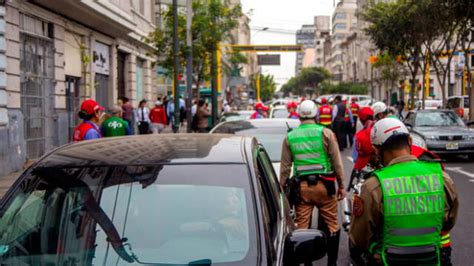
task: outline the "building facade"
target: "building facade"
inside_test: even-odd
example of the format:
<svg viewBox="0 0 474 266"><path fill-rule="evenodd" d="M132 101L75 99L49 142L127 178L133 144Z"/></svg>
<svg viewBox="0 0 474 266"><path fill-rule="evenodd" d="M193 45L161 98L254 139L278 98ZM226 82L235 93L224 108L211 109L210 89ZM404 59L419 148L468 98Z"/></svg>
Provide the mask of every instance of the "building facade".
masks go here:
<svg viewBox="0 0 474 266"><path fill-rule="evenodd" d="M0 123L0 136L2 140L0 158L0 172L5 173L19 170L26 161L36 159L52 149L70 141L73 129L78 124L77 115L81 101L88 98L94 99L107 109L113 107L119 96L126 96L135 104L142 99L152 100L166 93L155 85L157 75L154 67L153 48L144 43L142 38L155 28L155 1L140 0L134 1L102 0L53 1L45 0L12 0L5 3L5 45L6 57L5 90L0 89L0 113L7 113L7 123Z"/></svg>
<svg viewBox="0 0 474 266"><path fill-rule="evenodd" d="M303 25L296 33L296 44L303 45L304 52L297 52L296 56L295 75L298 75L304 66L304 62L310 62L315 61L313 57L305 59L306 50L307 51L312 54L314 54L315 44L316 28L314 24L309 24L307 25Z"/></svg>
<svg viewBox="0 0 474 266"><path fill-rule="evenodd" d="M356 0L343 0L337 4L334 13L332 17L332 34L331 39L332 51L329 65L335 81L344 81L344 57L348 56L343 53L342 45L353 29L357 27L357 20L356 16L357 2Z"/></svg>

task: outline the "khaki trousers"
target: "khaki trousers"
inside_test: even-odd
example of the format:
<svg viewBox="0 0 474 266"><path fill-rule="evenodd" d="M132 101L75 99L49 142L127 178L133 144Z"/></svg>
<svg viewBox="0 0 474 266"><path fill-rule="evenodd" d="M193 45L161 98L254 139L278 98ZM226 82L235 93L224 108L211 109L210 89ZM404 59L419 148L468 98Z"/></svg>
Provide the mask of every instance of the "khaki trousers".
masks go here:
<svg viewBox="0 0 474 266"><path fill-rule="evenodd" d="M329 196L326 188L322 182L318 181L316 185L309 186L306 181L302 181L300 186L302 202L296 205L296 221L298 229L309 229L311 225L311 220L314 207L317 207L320 215L327 225L331 233L336 233L339 229L338 219L337 202L335 195Z"/></svg>

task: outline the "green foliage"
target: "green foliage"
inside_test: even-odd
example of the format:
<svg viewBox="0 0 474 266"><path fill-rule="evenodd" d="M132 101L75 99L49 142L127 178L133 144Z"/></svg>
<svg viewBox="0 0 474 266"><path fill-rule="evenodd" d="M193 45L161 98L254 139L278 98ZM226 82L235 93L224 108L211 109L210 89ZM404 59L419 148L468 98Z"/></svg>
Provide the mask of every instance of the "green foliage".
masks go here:
<svg viewBox="0 0 474 266"><path fill-rule="evenodd" d="M272 99L272 98L275 93L276 89L276 83L273 75L270 75L260 74L260 96L262 101L266 101ZM256 74L255 74L250 77L251 83L252 84L254 89L256 90L257 82Z"/></svg>
<svg viewBox="0 0 474 266"><path fill-rule="evenodd" d="M240 66L243 64L248 64L248 60L247 56L239 52L231 52L230 54L229 52L228 63L223 63L223 69L225 73L229 76L235 77L239 77L243 68Z"/></svg>
<svg viewBox="0 0 474 266"><path fill-rule="evenodd" d="M321 94L350 94L354 95L359 94L363 95L368 93L368 86L364 84L357 84L341 82L341 83L333 85L326 82L324 82L321 87L322 87Z"/></svg>
<svg viewBox="0 0 474 266"><path fill-rule="evenodd" d="M404 70L402 64L396 60L393 56L387 53L382 53L384 54L379 55L377 61L372 66L380 72L379 76L374 78L376 82L380 83L384 83L394 88L396 84L404 75Z"/></svg>
<svg viewBox="0 0 474 266"><path fill-rule="evenodd" d="M290 93L297 95L303 95L317 93L319 92L319 85L324 81L330 78L331 74L325 68L317 67L310 67L308 68L303 68L298 76L291 78L287 83L282 86L281 90L287 95Z"/></svg>
<svg viewBox="0 0 474 266"><path fill-rule="evenodd" d="M271 99L273 96L275 92L276 88L276 84L274 80L274 76L272 75L266 75L262 74L260 77L260 94L262 101L266 101Z"/></svg>
<svg viewBox="0 0 474 266"><path fill-rule="evenodd" d="M217 48L219 43L224 41L229 40L232 30L238 26L239 18L243 15L242 10L240 5L231 5L227 1L213 0L194 0L193 3L192 40L193 68L194 83L198 86L202 82L210 79L211 55ZM167 69L173 70L173 21L172 8L162 14L164 22L163 28L158 28L149 34L145 41L155 48L158 63ZM184 11L180 11L178 15L178 32L180 47L179 55L181 66L185 65L186 56L188 52L186 46L186 17Z"/></svg>

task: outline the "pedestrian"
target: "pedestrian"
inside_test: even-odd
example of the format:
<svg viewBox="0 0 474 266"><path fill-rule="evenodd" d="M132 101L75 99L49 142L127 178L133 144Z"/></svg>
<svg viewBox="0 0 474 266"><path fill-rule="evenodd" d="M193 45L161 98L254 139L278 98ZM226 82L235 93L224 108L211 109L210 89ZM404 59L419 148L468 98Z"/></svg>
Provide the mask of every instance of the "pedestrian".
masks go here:
<svg viewBox="0 0 474 266"><path fill-rule="evenodd" d="M356 126L358 121L359 115L360 106L359 105L357 102L357 98L355 97L354 96L351 100L350 108L353 118L353 126L351 129L351 137L352 139L355 135L356 131Z"/></svg>
<svg viewBox="0 0 474 266"><path fill-rule="evenodd" d="M231 108L227 101L225 99L223 102L223 113L226 113L231 112Z"/></svg>
<svg viewBox="0 0 474 266"><path fill-rule="evenodd" d="M332 113L332 128L334 132L336 135L338 142L340 151L343 151L344 149L347 145L347 143L345 139L345 117L348 111L347 112L347 107L343 104L341 95L337 95L334 99L334 105Z"/></svg>
<svg viewBox="0 0 474 266"><path fill-rule="evenodd" d="M299 119L299 116L297 112L296 111L298 107L298 104L294 101L289 101L287 105L287 109L289 114L288 118L291 119Z"/></svg>
<svg viewBox="0 0 474 266"><path fill-rule="evenodd" d="M163 105L167 118L168 123L172 122L170 120L170 116L169 116L167 111L168 109L169 101L168 96L164 96L163 99Z"/></svg>
<svg viewBox="0 0 474 266"><path fill-rule="evenodd" d="M198 106L196 116L196 126L199 133L207 133L208 131L209 124L208 120L210 116L211 118L211 113L207 110L205 101L201 99L200 101L199 99Z"/></svg>
<svg viewBox="0 0 474 266"><path fill-rule="evenodd" d="M387 105L382 102L375 102L371 107L374 113L374 117L376 121L378 121L387 117L388 113L388 110Z"/></svg>
<svg viewBox="0 0 474 266"><path fill-rule="evenodd" d="M398 103L397 107L398 111L398 115L401 121L402 119L403 121L404 115L403 117L403 112L405 108L405 102L402 100L401 99Z"/></svg>
<svg viewBox="0 0 474 266"><path fill-rule="evenodd" d="M179 100L180 116L180 122L181 126L184 126L184 121L186 121L186 117L187 113L186 104L185 100L180 96Z"/></svg>
<svg viewBox="0 0 474 266"><path fill-rule="evenodd" d="M263 103L259 102L255 104L255 111L250 117L250 119L260 119L265 118L264 113L264 109L265 107Z"/></svg>
<svg viewBox="0 0 474 266"><path fill-rule="evenodd" d="M353 140L352 129L354 126L354 122L352 112L350 108L348 107L347 100L343 100L343 103L346 108L345 107L344 122L344 148L346 148L348 143L350 148L353 146Z"/></svg>
<svg viewBox="0 0 474 266"><path fill-rule="evenodd" d="M150 111L150 116L149 116L151 123L152 134L161 134L162 132L166 127L167 123L166 112L161 101L157 100L155 103L155 107Z"/></svg>
<svg viewBox="0 0 474 266"><path fill-rule="evenodd" d="M122 119L123 119L128 122L129 126L130 126L131 134L134 134L133 119L133 107L128 98L124 96L120 97L119 98L119 106L121 101L122 113Z"/></svg>
<svg viewBox="0 0 474 266"><path fill-rule="evenodd" d="M321 105L318 110L317 115L317 122L322 125L328 128L331 128L332 120L332 108L328 103L327 99L326 98L322 98L321 101Z"/></svg>
<svg viewBox="0 0 474 266"><path fill-rule="evenodd" d="M81 105L80 110L78 114L79 118L84 121L78 125L74 130L73 141L75 142L87 140L97 139L102 137L98 124L102 113L105 109L98 104L98 103L91 99L89 99L84 101Z"/></svg>
<svg viewBox="0 0 474 266"><path fill-rule="evenodd" d="M112 115L111 117L104 121L101 128L103 136L105 137L109 137L124 136L129 135L131 134L130 125L128 122L121 118L123 116L123 112L122 107L118 106L114 106L111 111Z"/></svg>
<svg viewBox="0 0 474 266"><path fill-rule="evenodd" d="M324 222L317 226L326 233L327 240L328 265L336 265L338 256L340 229L338 221L338 200L342 200L346 194L344 187L344 171L338 143L333 132L325 127L315 123L316 109L314 102L308 100L301 103L299 109L299 114L301 125L297 128L292 130L284 140L282 150L280 177L280 184L284 185L291 204L295 206L296 214L296 222L298 229L309 229L314 206L319 209L319 214ZM336 182L338 187L336 191Z"/></svg>
<svg viewBox="0 0 474 266"><path fill-rule="evenodd" d="M374 113L371 107L363 107L359 112L359 120L362 125L363 123L363 129L358 132L355 137L352 155L354 164L354 171L360 171L366 167L374 156L374 151L371 142L370 138L370 134L372 127L374 123ZM376 167L374 162L372 162L372 170Z"/></svg>
<svg viewBox="0 0 474 266"><path fill-rule="evenodd" d="M385 118L376 123L371 132L371 140L383 168L374 172L363 184L360 195L355 195L353 201L352 221L349 234L351 258L357 262L368 261L370 265L447 265L440 251L443 241L442 235L447 235L455 225L459 202L454 183L447 173L443 171L439 162L424 162L411 155L411 138L408 130L400 120L391 118Z"/></svg>
<svg viewBox="0 0 474 266"><path fill-rule="evenodd" d="M138 109L136 111L136 120L138 124L139 134L149 134L150 132L150 121L149 116L150 112L147 106L147 102L144 98L142 101L140 101Z"/></svg>

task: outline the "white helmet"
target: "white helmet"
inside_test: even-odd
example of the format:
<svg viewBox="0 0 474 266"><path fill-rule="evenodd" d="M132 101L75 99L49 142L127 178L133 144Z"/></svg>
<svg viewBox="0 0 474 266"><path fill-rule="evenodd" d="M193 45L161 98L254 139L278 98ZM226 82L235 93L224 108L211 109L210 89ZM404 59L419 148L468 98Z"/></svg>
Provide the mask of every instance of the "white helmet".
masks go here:
<svg viewBox="0 0 474 266"><path fill-rule="evenodd" d="M371 140L373 145L377 146L381 146L387 142L391 137L401 135L409 136L409 132L404 123L397 119L393 118L384 118L386 119L379 120L373 127L371 131Z"/></svg>
<svg viewBox="0 0 474 266"><path fill-rule="evenodd" d="M374 103L371 107L374 112L374 117L378 115L377 114L383 113L387 111L387 107L385 103L381 102L378 102Z"/></svg>
<svg viewBox="0 0 474 266"><path fill-rule="evenodd" d="M313 101L309 100L304 100L299 106L298 112L301 119L302 118L313 118L315 117L317 112L315 103Z"/></svg>
<svg viewBox="0 0 474 266"><path fill-rule="evenodd" d="M160 100L158 100L155 102L155 106L156 105L158 106L162 104Z"/></svg>

